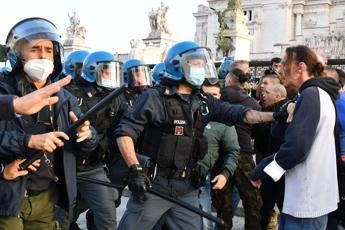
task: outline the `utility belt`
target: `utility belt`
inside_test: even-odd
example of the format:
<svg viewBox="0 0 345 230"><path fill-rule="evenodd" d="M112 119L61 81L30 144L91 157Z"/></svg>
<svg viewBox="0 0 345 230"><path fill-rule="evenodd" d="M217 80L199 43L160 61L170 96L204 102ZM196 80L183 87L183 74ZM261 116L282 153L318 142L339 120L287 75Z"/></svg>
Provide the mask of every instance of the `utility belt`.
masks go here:
<svg viewBox="0 0 345 230"><path fill-rule="evenodd" d="M175 169L163 167L156 163L149 157L147 155L141 154L136 154L139 162L141 164L145 171L148 176L152 179L154 179L156 175L158 175L168 179L185 180L189 180L191 177L191 173L192 169L190 168L179 169L175 168Z"/></svg>
<svg viewBox="0 0 345 230"><path fill-rule="evenodd" d="M186 169L175 169L159 167L157 169L157 175L161 176L168 179L186 180L189 180L191 177L191 173L192 169L184 168Z"/></svg>
<svg viewBox="0 0 345 230"><path fill-rule="evenodd" d="M96 158L85 156L81 156L77 158L77 167L91 167L96 166L103 162L104 160L104 159L99 157L99 158L96 159Z"/></svg>
<svg viewBox="0 0 345 230"><path fill-rule="evenodd" d="M86 168L98 166L100 164L104 164L107 159L108 153L100 147L98 146L95 150L90 153L84 154L77 156L77 167L80 168Z"/></svg>

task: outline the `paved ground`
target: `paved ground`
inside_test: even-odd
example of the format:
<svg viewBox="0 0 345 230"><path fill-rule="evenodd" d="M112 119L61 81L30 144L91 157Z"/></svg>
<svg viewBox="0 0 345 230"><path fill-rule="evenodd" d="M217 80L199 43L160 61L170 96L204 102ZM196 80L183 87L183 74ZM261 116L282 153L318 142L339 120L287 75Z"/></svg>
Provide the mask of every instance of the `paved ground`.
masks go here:
<svg viewBox="0 0 345 230"><path fill-rule="evenodd" d="M242 207L241 203L240 202L239 209L236 213L238 214L233 219L233 230L243 230L244 228L244 221ZM117 208L117 223L120 220L125 210L126 205L128 198L126 197L122 197L122 201L120 206L121 207ZM78 221L79 227L83 229L84 230L88 229L86 228L85 213L84 213L79 217Z"/></svg>

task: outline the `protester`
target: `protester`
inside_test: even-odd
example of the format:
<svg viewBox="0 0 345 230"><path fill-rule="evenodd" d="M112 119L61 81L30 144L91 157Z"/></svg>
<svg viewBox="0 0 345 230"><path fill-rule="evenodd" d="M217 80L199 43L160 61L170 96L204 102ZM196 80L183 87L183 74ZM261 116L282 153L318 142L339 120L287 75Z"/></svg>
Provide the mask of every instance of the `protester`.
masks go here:
<svg viewBox="0 0 345 230"><path fill-rule="evenodd" d="M238 122L235 126L237 132L239 145L240 145L240 153L238 159L238 165L233 178L233 182L238 190L244 206L245 214L245 229L260 229L260 210L262 203L259 190L252 185L249 178L250 172L254 169L255 165L252 154L254 153L252 145L252 128L253 126L244 122ZM254 110L261 110L261 108L257 101L248 95L244 90L244 85L249 79L249 75L240 69L234 67L230 72L225 79L225 88L223 89L221 99L232 104L237 104L245 106Z"/></svg>
<svg viewBox="0 0 345 230"><path fill-rule="evenodd" d="M338 91L339 87L333 79L320 77L324 69L322 64L318 62L316 54L306 46L287 47L283 63L285 74L285 80L299 89L300 95L296 103L293 119L286 131L284 142L276 153L263 159L252 173L253 184L259 187L264 177L270 177L277 182L285 173L285 190L283 208L280 218L279 229L326 229L328 214L336 209L339 198L337 176L334 128L336 120L335 101L338 97Z"/></svg>

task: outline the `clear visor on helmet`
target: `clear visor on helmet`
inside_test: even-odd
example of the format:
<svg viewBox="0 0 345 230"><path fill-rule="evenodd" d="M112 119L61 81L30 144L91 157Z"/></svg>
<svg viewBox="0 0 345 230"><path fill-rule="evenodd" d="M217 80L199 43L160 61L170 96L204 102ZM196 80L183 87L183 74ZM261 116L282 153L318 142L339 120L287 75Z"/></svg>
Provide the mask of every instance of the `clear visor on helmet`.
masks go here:
<svg viewBox="0 0 345 230"><path fill-rule="evenodd" d="M97 63L95 77L96 75L96 81L97 85L108 88L115 88L120 87L121 83L121 66L120 62L117 62L114 61L110 62L101 62Z"/></svg>
<svg viewBox="0 0 345 230"><path fill-rule="evenodd" d="M130 85L134 87L147 86L151 86L152 84L152 80L151 75L147 66L138 66L130 69L129 74L130 81Z"/></svg>
<svg viewBox="0 0 345 230"><path fill-rule="evenodd" d="M181 59L182 69L184 76L187 80L191 78L191 74L196 73L198 73L198 76L204 76L205 79L207 79L212 82L213 81L217 81L218 79L216 69L210 55L210 53L208 49L202 47L200 48L194 49L186 52L181 55Z"/></svg>
<svg viewBox="0 0 345 230"><path fill-rule="evenodd" d="M6 40L6 44L11 50L17 54L21 51L21 46L28 43L31 45L35 45L37 42L37 40L43 39L52 41L62 46L61 37L58 32L55 26L49 22L43 19L37 18L33 19L21 22L21 23L13 27L8 35Z"/></svg>

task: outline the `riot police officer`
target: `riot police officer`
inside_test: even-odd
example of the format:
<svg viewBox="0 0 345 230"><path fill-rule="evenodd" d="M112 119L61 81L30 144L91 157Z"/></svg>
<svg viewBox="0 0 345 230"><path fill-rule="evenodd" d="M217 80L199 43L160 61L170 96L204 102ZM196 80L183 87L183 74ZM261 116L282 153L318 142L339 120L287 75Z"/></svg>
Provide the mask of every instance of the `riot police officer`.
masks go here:
<svg viewBox="0 0 345 230"><path fill-rule="evenodd" d="M59 102L53 105L45 106L39 111L31 115L17 116L14 121L0 121L0 130L10 132L3 140L0 155L0 162L7 163L16 159L29 158L39 150L45 153L41 159L41 166L38 171L28 177L21 177L14 181L6 181L0 178L0 229L52 229L54 224L54 206L56 199L56 190L59 189L59 204L68 211L72 209L76 196L75 155L82 150L87 156L97 145L97 134L87 121L77 129L75 133L69 136L60 130L64 130L74 122L82 115L75 98L63 88L57 95ZM6 40L6 44L9 48L8 57L12 67L12 71L0 80L0 94L10 94L18 96L27 95L51 83L52 79L56 77L62 69L61 65L62 45L57 29L53 23L43 18L28 18L17 23L10 31ZM61 140L71 140L65 143Z"/></svg>
<svg viewBox="0 0 345 230"><path fill-rule="evenodd" d="M83 71L82 78L90 83L93 78L96 85L90 85L86 90L77 84L75 86L76 90L71 92L78 96L79 102L83 112L86 112L106 96L114 89L122 84L121 62L116 61L111 53L104 51L97 51L88 55L84 61L82 71ZM113 102L96 114L90 121L96 129L99 136L99 140L97 148L92 155L80 155L77 159L77 175L94 179L105 181L109 180L106 174L106 168L105 164L114 153L110 151L109 144L110 137L112 137L116 115L121 116L129 107L117 97ZM116 211L115 202L117 199L117 192L115 189L93 184L92 183L78 182L78 190L81 197L91 209L93 216L89 213L87 215L89 229L116 229ZM75 221L79 215L81 210L76 208L76 214L74 220ZM92 216L94 220L94 227L93 224Z"/></svg>
<svg viewBox="0 0 345 230"><path fill-rule="evenodd" d="M2 77L10 72L11 72L12 68L11 70L11 67L7 66L4 66L0 68L0 77Z"/></svg>
<svg viewBox="0 0 345 230"><path fill-rule="evenodd" d="M91 101L90 97L94 94L94 90L96 86L96 80L94 75L90 74L86 75L82 73L83 69L83 63L88 55L91 54L87 51L83 50L77 50L79 51L74 51L69 54L66 58L63 64L63 68L62 75L71 75L73 79L72 83L65 88L70 92L77 97L78 102L84 112L91 107L87 106L87 102L83 102L86 94Z"/></svg>
<svg viewBox="0 0 345 230"><path fill-rule="evenodd" d="M163 62L156 64L152 70L152 78L153 84L154 86L158 86L159 85L161 80L165 73L165 67L164 62Z"/></svg>
<svg viewBox="0 0 345 230"><path fill-rule="evenodd" d="M70 53L68 55L65 59L63 63L63 74L66 75L71 75L73 80L72 81L74 84L74 81L77 85L80 79L81 79L83 63L86 57L90 54L88 51L84 50L75 50L77 51L73 51Z"/></svg>
<svg viewBox="0 0 345 230"><path fill-rule="evenodd" d="M200 93L200 88L205 78L217 80L217 74L208 49L204 48L193 42L179 42L170 48L164 60L167 76L176 85L149 89L144 92L138 99L132 110L123 117L115 130L116 140L123 157L129 168L129 189L133 192L127 204L127 209L120 222L119 229L151 229L159 219L164 212L166 216L166 223L170 229L201 229L201 218L196 214L160 198L145 192L150 185L148 175L136 157L134 145L142 132L147 130L140 153L150 156L156 165L156 175L152 183L152 187L157 190L179 198L194 206L198 206L198 189L203 183L206 172L195 163L203 157L207 150L207 142L203 134L204 128L210 120L232 125L243 120L252 123L268 120L272 120L272 113L263 113L251 110L239 105L231 105L220 101L207 94Z"/></svg>
<svg viewBox="0 0 345 230"><path fill-rule="evenodd" d="M123 62L123 79L125 84L127 84L127 89L123 95L129 106L131 107L133 106L135 101L140 94L148 87L152 85L151 81L151 77L149 73L149 67L144 64L141 60L135 59L130 59Z"/></svg>
<svg viewBox="0 0 345 230"><path fill-rule="evenodd" d="M120 96L120 100L126 103L129 107L133 107L135 102L138 97L144 90L152 85L151 75L149 73L149 69L141 60L135 59L130 59L123 62L123 80L126 85L126 90ZM108 164L109 168L109 174L111 182L117 185L121 185L122 189L118 189L119 197L117 202L117 206L119 206L121 201L121 197L123 189L127 185L128 168L123 160L115 142L111 146L114 150L114 159ZM117 116L116 123L120 120L121 116Z"/></svg>

